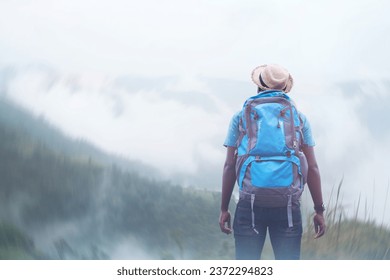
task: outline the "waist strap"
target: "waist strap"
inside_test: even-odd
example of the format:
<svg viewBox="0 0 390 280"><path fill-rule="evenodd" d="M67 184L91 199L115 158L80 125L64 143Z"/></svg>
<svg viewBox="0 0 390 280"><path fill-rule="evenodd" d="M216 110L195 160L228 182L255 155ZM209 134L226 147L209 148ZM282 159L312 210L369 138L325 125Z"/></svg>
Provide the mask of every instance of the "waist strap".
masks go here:
<svg viewBox="0 0 390 280"><path fill-rule="evenodd" d="M257 195L253 194L240 193L240 199L244 199L246 197L250 197L251 207L251 214L252 224L252 228L258 235L259 233L255 227L255 220L254 203ZM287 211L287 216L288 226L289 228L293 227L293 223L292 206L292 196L290 195L288 196Z"/></svg>

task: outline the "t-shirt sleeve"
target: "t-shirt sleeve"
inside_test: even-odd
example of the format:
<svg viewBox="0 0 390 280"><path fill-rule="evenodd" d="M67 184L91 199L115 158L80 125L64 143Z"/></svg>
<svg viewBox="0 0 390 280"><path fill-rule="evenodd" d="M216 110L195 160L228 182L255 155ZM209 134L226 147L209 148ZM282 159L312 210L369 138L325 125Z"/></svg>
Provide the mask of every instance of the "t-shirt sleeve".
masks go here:
<svg viewBox="0 0 390 280"><path fill-rule="evenodd" d="M226 138L223 145L226 147L236 147L236 144L239 137L239 118L240 112L236 112L238 113L234 114L230 122Z"/></svg>
<svg viewBox="0 0 390 280"><path fill-rule="evenodd" d="M311 146L315 146L315 143L310 124L306 117L301 113L300 112L300 116L302 120L303 124L303 128L302 130L304 141L303 140L304 145Z"/></svg>

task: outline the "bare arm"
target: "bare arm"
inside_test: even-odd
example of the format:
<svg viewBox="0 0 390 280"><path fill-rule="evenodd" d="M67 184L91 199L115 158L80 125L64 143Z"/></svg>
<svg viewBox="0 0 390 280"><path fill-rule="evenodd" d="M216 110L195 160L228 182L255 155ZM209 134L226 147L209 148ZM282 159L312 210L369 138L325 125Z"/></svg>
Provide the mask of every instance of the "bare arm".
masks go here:
<svg viewBox="0 0 390 280"><path fill-rule="evenodd" d="M222 232L229 234L232 232L231 225L231 216L229 210L228 210L231 197L234 187L236 179L235 165L236 163L236 147L227 147L227 151L226 158L223 170L222 183L221 211L220 215L219 224Z"/></svg>
<svg viewBox="0 0 390 280"><path fill-rule="evenodd" d="M313 202L315 206L319 206L323 204L323 201L321 185L321 179L320 174L313 147L308 146L303 148L303 151L306 157L308 164L308 174L307 181L308 187L310 191ZM325 225L325 221L323 215L323 211L316 211L316 215L314 217L314 223L316 235L315 238L318 238L324 235L326 226Z"/></svg>

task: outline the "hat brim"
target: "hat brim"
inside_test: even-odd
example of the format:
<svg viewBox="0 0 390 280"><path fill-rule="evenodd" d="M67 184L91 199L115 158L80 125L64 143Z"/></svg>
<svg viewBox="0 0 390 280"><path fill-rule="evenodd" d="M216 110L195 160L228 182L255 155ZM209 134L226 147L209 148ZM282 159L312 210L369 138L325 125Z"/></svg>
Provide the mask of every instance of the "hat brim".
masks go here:
<svg viewBox="0 0 390 280"><path fill-rule="evenodd" d="M253 82L262 90L270 90L270 88L266 87L263 86L260 81L260 75L264 70L267 65L265 64L266 65L261 65L255 68L252 72L252 73L251 77ZM292 74L289 74L289 78L287 82L285 90L282 90L286 93L290 92L293 85L293 79L291 75Z"/></svg>

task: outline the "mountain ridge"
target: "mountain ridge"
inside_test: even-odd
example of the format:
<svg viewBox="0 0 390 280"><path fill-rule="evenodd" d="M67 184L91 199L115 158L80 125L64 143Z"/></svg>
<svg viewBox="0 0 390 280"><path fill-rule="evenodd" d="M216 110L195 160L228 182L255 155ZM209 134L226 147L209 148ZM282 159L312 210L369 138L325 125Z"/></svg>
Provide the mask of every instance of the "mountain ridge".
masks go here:
<svg viewBox="0 0 390 280"><path fill-rule="evenodd" d="M219 194L175 185L167 181L161 181L150 176L145 176L136 171L114 162L107 162L94 158L94 154L72 153L72 149L64 151L60 148L55 138L52 144L28 133L37 126L41 132L46 123L38 120L39 125L34 126L35 120L30 123L22 117L15 115L18 111L0 100L0 221L5 232L16 232L19 228L22 243L9 244L7 240L0 240L0 257L15 256L22 258L76 259L117 258L131 259L222 258L232 258L232 244L228 245L228 237L221 236L217 223ZM221 255L220 247L225 248ZM5 116L8 111L8 121ZM13 249L9 252L10 245Z"/></svg>

